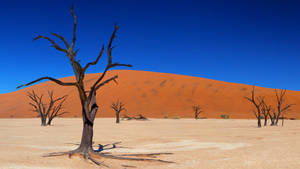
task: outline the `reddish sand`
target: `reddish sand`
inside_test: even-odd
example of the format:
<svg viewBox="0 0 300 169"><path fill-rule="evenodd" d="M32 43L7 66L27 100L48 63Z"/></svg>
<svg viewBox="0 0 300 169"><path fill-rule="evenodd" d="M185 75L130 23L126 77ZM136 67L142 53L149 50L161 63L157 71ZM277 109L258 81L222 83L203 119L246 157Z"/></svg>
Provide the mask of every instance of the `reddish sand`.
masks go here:
<svg viewBox="0 0 300 169"><path fill-rule="evenodd" d="M108 73L107 78L117 74L119 75L118 81L118 85L112 82L98 91L97 96L97 102L100 107L97 117L113 117L114 113L110 106L112 102L118 99L126 104L127 112L122 113L132 116L138 114L142 114L148 117L162 118L166 116L170 118L178 116L181 117L193 117L192 105L196 104L200 104L205 112L200 115L200 117L215 118L220 118L220 114L227 114L232 118L254 118L252 105L243 98L249 96L253 86L225 82L195 77L163 73L148 72L144 71L120 70L115 70ZM22 118L37 117L36 113L31 111L29 100L26 95L27 92L34 90L47 96L47 90L53 89L56 96L69 95L68 99L65 105L65 111L71 112L64 117L81 117L79 98L75 87L66 87L60 86L52 82L45 82L14 92L0 95L0 118ZM300 118L300 91L287 91L287 102L296 104L287 115L287 117ZM257 95L262 95L266 96L268 102L274 102L275 96L274 89L257 87ZM86 76L86 85L90 86L100 74L90 74ZM72 81L73 77L61 78L62 81Z"/></svg>

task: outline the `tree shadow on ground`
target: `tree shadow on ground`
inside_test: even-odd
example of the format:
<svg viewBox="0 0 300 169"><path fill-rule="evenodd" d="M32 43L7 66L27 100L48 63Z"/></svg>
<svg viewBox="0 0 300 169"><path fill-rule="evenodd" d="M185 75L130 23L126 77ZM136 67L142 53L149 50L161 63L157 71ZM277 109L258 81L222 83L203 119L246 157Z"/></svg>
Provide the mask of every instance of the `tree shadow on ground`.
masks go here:
<svg viewBox="0 0 300 169"><path fill-rule="evenodd" d="M49 153L42 156L45 157L50 157L68 155L70 159L72 156L77 154L78 155L83 157L84 159L89 160L95 164L99 166L104 166L108 168L110 167L103 162L103 161L99 162L98 159L112 159L116 160L135 161L155 162L164 163L176 163L172 161L170 161L162 160L158 158L158 156L165 155L171 155L174 153L142 153L122 154L114 154L106 151L109 150L119 148L131 148L129 147L120 146L121 142L117 142L103 145L101 144L95 144L93 141L93 148L90 152L89 154L81 154L80 152L76 152L76 150L69 151L65 152L57 152ZM126 165L122 165L121 166L127 168L136 168L136 166ZM79 145L79 143L67 143L65 144L74 145ZM95 150L94 147L98 147Z"/></svg>

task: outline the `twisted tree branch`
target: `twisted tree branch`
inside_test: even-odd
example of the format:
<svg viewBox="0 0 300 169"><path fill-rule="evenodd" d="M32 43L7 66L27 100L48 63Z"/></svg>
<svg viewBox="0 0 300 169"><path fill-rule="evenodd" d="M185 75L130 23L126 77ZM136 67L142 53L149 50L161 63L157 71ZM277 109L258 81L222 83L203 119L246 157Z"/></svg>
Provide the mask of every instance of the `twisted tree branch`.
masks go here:
<svg viewBox="0 0 300 169"><path fill-rule="evenodd" d="M40 78L31 82L29 82L29 83L18 86L17 89L23 87L28 86L35 83L40 81L43 80L47 79L56 83L63 86L76 86L76 83L67 82L63 82L57 79L50 77L43 77L41 78Z"/></svg>
<svg viewBox="0 0 300 169"><path fill-rule="evenodd" d="M67 51L67 50L62 48L58 45L57 44L56 42L48 37L40 35L37 36L37 37L32 40L34 41L40 39L45 39L52 43L53 44L52 48L53 47L58 50L66 53Z"/></svg>

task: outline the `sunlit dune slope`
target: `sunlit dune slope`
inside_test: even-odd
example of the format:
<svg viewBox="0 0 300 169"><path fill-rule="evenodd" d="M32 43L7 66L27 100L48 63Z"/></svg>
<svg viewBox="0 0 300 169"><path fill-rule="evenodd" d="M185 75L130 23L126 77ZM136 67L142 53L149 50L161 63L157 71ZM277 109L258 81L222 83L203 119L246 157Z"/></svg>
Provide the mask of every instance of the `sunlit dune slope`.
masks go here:
<svg viewBox="0 0 300 169"><path fill-rule="evenodd" d="M125 103L127 111L122 113L131 116L142 114L148 117L162 118L165 117L171 118L177 116L182 117L193 117L193 113L192 106L196 104L201 105L204 111L199 117L216 118L220 118L220 114L227 114L232 118L254 118L253 112L253 108L244 97L249 96L253 86L225 82L195 77L172 74L141 71L125 70L116 70L108 72L106 79L116 74L119 74L118 84L111 82L100 89L97 93L97 102L99 106L98 117L113 117L114 113L110 106L113 101L119 100ZM34 89L37 93L47 96L47 90L54 90L54 96L61 96L67 94L68 98L64 109L69 112L65 117L81 117L81 108L77 92L75 87L68 87L60 86L52 82L45 82L14 92L0 95L0 118L7 118L37 117L36 113L31 111L29 100L26 93ZM286 116L300 119L300 92L296 91L287 91L287 102L295 104L292 108ZM274 105L275 97L274 89L266 88L256 87L256 94L266 96L266 100ZM97 78L100 74L89 74L85 76L87 89ZM60 79L63 81L73 81L73 76Z"/></svg>

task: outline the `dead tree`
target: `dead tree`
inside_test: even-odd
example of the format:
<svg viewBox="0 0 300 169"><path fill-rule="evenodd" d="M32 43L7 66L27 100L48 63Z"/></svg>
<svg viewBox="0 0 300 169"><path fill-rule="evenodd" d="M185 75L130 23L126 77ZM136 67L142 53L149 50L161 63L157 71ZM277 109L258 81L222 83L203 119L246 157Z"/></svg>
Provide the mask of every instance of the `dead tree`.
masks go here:
<svg viewBox="0 0 300 169"><path fill-rule="evenodd" d="M249 101L255 106L256 110L255 112L254 110L255 117L256 117L258 121L257 123L259 128L261 127L261 109L263 97L256 97L255 94L255 87L254 85L251 93L251 97L245 97L245 99L247 99Z"/></svg>
<svg viewBox="0 0 300 169"><path fill-rule="evenodd" d="M266 103L264 100L264 99L261 100L262 102L261 110L264 115L264 126L268 125L267 124L268 117L270 117L271 123L272 126L274 123L274 119L272 115L271 116L271 112L272 106L267 104Z"/></svg>
<svg viewBox="0 0 300 169"><path fill-rule="evenodd" d="M141 114L138 114L137 117L132 117L125 115L123 116L122 120L140 120L145 121L149 119L147 118Z"/></svg>
<svg viewBox="0 0 300 169"><path fill-rule="evenodd" d="M282 125L283 127L284 119L284 114L295 104L285 104L286 89L283 89L278 92L275 88L276 99L277 107L277 109L276 116L274 125L278 125L279 118L281 117L282 119Z"/></svg>
<svg viewBox="0 0 300 169"><path fill-rule="evenodd" d="M47 118L46 114L43 112L45 112L45 108L43 103L42 102L43 95L39 96L38 97L34 91L30 92L32 93L28 92L27 95L33 102L30 102L29 105L31 105L33 108L32 112L33 111L34 111L38 113L38 117L42 118L41 119L41 126L46 126L46 122Z"/></svg>
<svg viewBox="0 0 300 169"><path fill-rule="evenodd" d="M112 81L116 81L118 74L108 78L104 78L109 70L116 67L133 67L129 64L121 64L117 62L113 62L112 57L112 52L113 48L112 44L119 26L115 25L114 30L110 38L110 40L106 49L108 58L108 61L104 70L99 76L92 84L87 91L84 82L86 72L89 67L97 64L103 54L105 49L103 44L99 54L94 61L90 62L83 66L80 62L77 57L78 49L75 49L76 37L77 18L73 10L73 5L70 10L71 14L73 18L73 35L72 40L70 45L63 36L55 33L50 33L54 36L60 39L64 43L65 47L62 47L49 37L40 35L33 40L45 39L51 43L53 48L65 54L68 58L73 70L75 77L75 81L71 82L64 82L58 79L53 78L48 76L39 78L26 84L21 85L16 88L18 88L31 85L42 80L49 80L59 85L65 86L76 87L80 101L82 109L82 113L83 125L82 135L80 144L78 148L74 150L69 152L55 153L50 154L47 156L56 156L60 155L69 154L70 158L74 154L78 154L82 155L86 159L88 159L98 165L102 164L98 162L93 158L92 158L91 154L95 154L92 146L93 140L93 129L95 117L98 110L98 106L96 102L96 92L102 87ZM158 161L160 160L148 159L140 159L136 158L132 159L123 157L118 157L106 154L95 153L96 155L103 157L116 159L131 160Z"/></svg>
<svg viewBox="0 0 300 169"><path fill-rule="evenodd" d="M203 112L203 111L200 106L201 105L196 105L192 106L192 107L194 111L194 117L196 120L199 119L199 114Z"/></svg>
<svg viewBox="0 0 300 169"><path fill-rule="evenodd" d="M117 101L112 103L111 108L115 111L116 117L116 123L119 123L120 121L120 114L121 112L126 110L126 108L124 108L125 104L119 101L119 100Z"/></svg>
<svg viewBox="0 0 300 169"><path fill-rule="evenodd" d="M49 114L48 115L48 120L47 125L51 125L53 119L56 117L62 116L63 114L67 113L66 111L62 111L64 102L66 101L66 98L65 98L62 100L57 105L53 106L53 107Z"/></svg>
<svg viewBox="0 0 300 169"><path fill-rule="evenodd" d="M41 118L41 124L42 126L51 125L52 120L56 117L60 116L66 113L67 112L62 112L63 105L66 99L67 95L58 98L54 98L53 93L53 91L48 91L49 101L49 102L47 105L43 100L43 95L38 96L35 92L34 89L32 92L28 92L27 96L29 97L32 102L28 103L33 107L33 111L37 112L39 117ZM46 122L47 120L48 118L48 122Z"/></svg>
<svg viewBox="0 0 300 169"><path fill-rule="evenodd" d="M138 114L137 117L132 117L136 120L148 120L148 118L147 118L141 114Z"/></svg>
<svg viewBox="0 0 300 169"><path fill-rule="evenodd" d="M276 112L273 107L272 109L271 107L270 113L268 114L270 118L271 122L271 126L275 126L276 116Z"/></svg>

